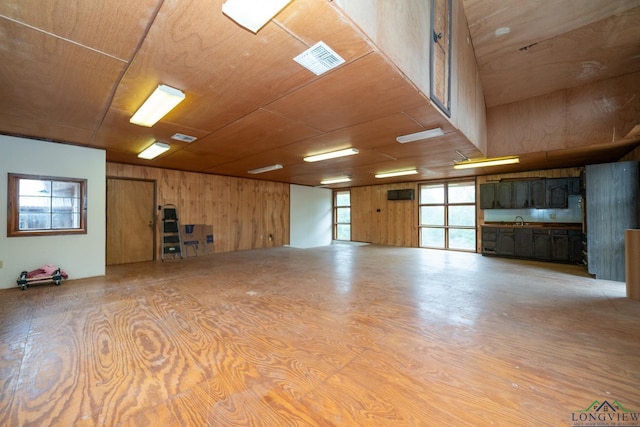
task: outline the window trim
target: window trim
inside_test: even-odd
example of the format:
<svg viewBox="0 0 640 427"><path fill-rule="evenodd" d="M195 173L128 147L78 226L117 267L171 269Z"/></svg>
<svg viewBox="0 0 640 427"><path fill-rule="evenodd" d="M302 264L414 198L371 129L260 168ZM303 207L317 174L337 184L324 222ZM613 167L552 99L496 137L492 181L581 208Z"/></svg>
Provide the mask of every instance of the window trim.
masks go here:
<svg viewBox="0 0 640 427"><path fill-rule="evenodd" d="M351 209L351 193L350 189L341 189L339 190L334 190L333 193L333 240L342 241L352 241L352 231L351 214L350 216L350 220L348 223L342 222L338 222L338 208L347 208ZM338 239L338 225L349 225L349 240ZM337 206L337 199L338 193L349 193L349 205L345 205Z"/></svg>
<svg viewBox="0 0 640 427"><path fill-rule="evenodd" d="M444 250L463 252L477 253L477 243L478 239L477 234L478 225L477 216L478 212L477 203L477 180L474 178L460 178L462 179L442 180L419 183L418 188L419 193L418 200L418 219L419 223L418 228L418 243L421 248ZM475 226L467 226L449 225L449 206L473 206L475 213ZM466 183L473 184L475 193L475 199L473 203L449 203L449 196L448 191L449 185L461 184L459 183ZM474 230L475 239L475 245L474 249L449 248L449 232L451 229L460 230L464 229L469 230ZM421 210L422 206L442 206L444 210L444 225L422 225ZM442 204L438 203L422 203L421 196L421 187L427 185L440 185L441 183L444 187L444 200ZM423 228L444 229L444 247L423 246L421 239L421 231Z"/></svg>
<svg viewBox="0 0 640 427"><path fill-rule="evenodd" d="M9 173L7 181L8 185L7 198L7 237L47 236L52 235L70 235L87 234L87 179L24 174ZM46 229L34 230L19 230L19 182L21 179L54 181L61 182L70 182L80 184L80 205L81 207L79 228Z"/></svg>

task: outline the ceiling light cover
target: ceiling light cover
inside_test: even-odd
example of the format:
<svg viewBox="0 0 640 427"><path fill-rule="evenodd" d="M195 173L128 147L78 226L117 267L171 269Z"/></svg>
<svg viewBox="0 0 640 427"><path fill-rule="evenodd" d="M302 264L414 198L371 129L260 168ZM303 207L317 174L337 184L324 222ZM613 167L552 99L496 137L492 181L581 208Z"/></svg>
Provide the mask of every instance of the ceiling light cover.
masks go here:
<svg viewBox="0 0 640 427"><path fill-rule="evenodd" d="M288 4L292 0L227 0L222 6L222 12L241 26L246 28L254 33L256 33L269 21Z"/></svg>
<svg viewBox="0 0 640 427"><path fill-rule="evenodd" d="M321 182L322 185L338 184L339 183L350 182L351 180L351 178L347 177L341 177L339 178L335 178L323 180Z"/></svg>
<svg viewBox="0 0 640 427"><path fill-rule="evenodd" d="M426 139L442 136L444 135L444 131L439 127L411 134L400 136L396 138L397 142L402 143L406 143Z"/></svg>
<svg viewBox="0 0 640 427"><path fill-rule="evenodd" d="M352 155L358 154L360 150L353 148L341 150L305 157L304 158L304 162L313 162Z"/></svg>
<svg viewBox="0 0 640 427"><path fill-rule="evenodd" d="M140 153L138 155L139 158L150 160L156 157L170 149L170 146L167 144L159 142L155 142Z"/></svg>
<svg viewBox="0 0 640 427"><path fill-rule="evenodd" d="M316 75L320 75L327 71L337 67L346 61L341 57L327 45L321 41L294 58L295 61L312 72Z"/></svg>
<svg viewBox="0 0 640 427"><path fill-rule="evenodd" d="M392 172L376 174L375 177L378 178L386 178L400 176L417 174L419 172L418 171L414 169L412 170L408 170Z"/></svg>
<svg viewBox="0 0 640 427"><path fill-rule="evenodd" d="M271 171L278 170L283 168L283 165L279 164L276 164L268 166L251 170L248 171L249 174L258 174Z"/></svg>
<svg viewBox="0 0 640 427"><path fill-rule="evenodd" d="M458 161L455 161L453 168L456 169L466 169L484 167L503 165L511 164L515 164L519 163L519 158L516 156L509 156L505 157L492 158L480 159L470 159Z"/></svg>
<svg viewBox="0 0 640 427"><path fill-rule="evenodd" d="M147 127L151 127L156 123L177 105L185 99L185 94L180 90L164 85L159 85L156 89L131 118L130 122L134 124Z"/></svg>

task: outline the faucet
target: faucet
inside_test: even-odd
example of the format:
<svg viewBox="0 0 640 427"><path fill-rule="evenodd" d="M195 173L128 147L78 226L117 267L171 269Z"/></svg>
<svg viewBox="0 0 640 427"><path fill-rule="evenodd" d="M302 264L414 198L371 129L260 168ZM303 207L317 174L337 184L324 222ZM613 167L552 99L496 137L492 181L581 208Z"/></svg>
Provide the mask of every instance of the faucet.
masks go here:
<svg viewBox="0 0 640 427"><path fill-rule="evenodd" d="M524 220L522 216L516 216L515 219L516 224L521 226L524 225ZM518 218L520 219L518 222Z"/></svg>

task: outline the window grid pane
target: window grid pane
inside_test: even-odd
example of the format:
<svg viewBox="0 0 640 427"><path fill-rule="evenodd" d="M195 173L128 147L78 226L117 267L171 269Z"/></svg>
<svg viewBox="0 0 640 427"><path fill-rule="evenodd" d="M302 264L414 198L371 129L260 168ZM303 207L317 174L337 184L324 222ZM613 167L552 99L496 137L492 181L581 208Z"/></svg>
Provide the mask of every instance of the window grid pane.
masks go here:
<svg viewBox="0 0 640 427"><path fill-rule="evenodd" d="M341 190L339 191L334 191L333 223L334 240L344 240L348 241L351 240L351 219L350 196L350 190Z"/></svg>
<svg viewBox="0 0 640 427"><path fill-rule="evenodd" d="M475 198L476 190L475 181L465 181L463 182L450 182L431 184L424 184L420 186L420 209L419 213L420 229L420 247L472 251L476 252L476 211Z"/></svg>
<svg viewBox="0 0 640 427"><path fill-rule="evenodd" d="M67 178L58 179L53 177L36 177L28 175L9 174L9 197L13 207L9 210L8 227L8 236L22 236L56 234L69 234L86 233L86 211L85 207L86 185L86 180L75 180Z"/></svg>

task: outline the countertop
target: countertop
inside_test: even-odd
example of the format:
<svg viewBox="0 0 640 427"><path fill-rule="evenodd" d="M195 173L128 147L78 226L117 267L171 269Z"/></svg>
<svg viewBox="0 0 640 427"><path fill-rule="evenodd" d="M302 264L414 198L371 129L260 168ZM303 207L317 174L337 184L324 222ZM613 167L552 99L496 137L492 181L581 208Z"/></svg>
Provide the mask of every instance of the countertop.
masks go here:
<svg viewBox="0 0 640 427"><path fill-rule="evenodd" d="M523 225L513 222L488 222L481 225L482 227L505 228L541 228L558 229L577 230L582 231L582 224L576 223L524 223Z"/></svg>

